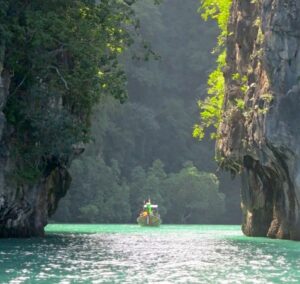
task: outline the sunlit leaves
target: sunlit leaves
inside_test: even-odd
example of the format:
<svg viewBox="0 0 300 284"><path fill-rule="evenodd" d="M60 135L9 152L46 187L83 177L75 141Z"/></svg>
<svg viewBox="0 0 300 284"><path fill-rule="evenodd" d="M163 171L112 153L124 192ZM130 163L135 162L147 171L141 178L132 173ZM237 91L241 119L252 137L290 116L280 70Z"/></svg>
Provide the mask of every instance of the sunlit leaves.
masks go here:
<svg viewBox="0 0 300 284"><path fill-rule="evenodd" d="M218 39L218 46L219 46L223 45L227 35L227 25L230 13L230 9L232 0L201 0L201 6L199 9L204 20L208 20L210 18L216 20L221 32Z"/></svg>
<svg viewBox="0 0 300 284"><path fill-rule="evenodd" d="M217 60L218 65L216 70L209 75L208 82L208 96L203 100L199 100L198 104L200 111L200 115L201 119L200 123L194 126L193 136L200 139L200 140L204 138L206 130L212 128L217 129L221 121L222 112L222 108L225 92L225 81L222 68L226 65L226 52L224 48L225 41L228 34L227 26L229 18L231 4L232 0L202 0L199 10L204 20L208 20L210 18L216 20L221 31L218 40L217 48L214 51L220 53ZM211 132L211 138L217 138L216 132Z"/></svg>

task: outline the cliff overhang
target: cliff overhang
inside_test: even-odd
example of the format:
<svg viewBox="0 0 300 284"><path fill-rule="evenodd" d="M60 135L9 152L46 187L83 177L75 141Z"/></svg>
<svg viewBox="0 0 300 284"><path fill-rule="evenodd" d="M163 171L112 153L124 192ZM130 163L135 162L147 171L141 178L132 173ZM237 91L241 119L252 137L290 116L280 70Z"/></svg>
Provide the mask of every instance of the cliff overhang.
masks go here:
<svg viewBox="0 0 300 284"><path fill-rule="evenodd" d="M299 205L300 189L300 74L300 2L296 0L285 1L281 0L255 1L233 0L228 28L229 34L227 41L227 60L224 72L226 88L223 110L223 117L218 131L217 152L221 165L234 173L242 173L242 204L243 220L242 229L245 234L251 236L267 236L273 238L300 240L300 209ZM243 106L237 106L236 99L243 100ZM235 74L239 74L239 78L246 78L243 83Z"/></svg>

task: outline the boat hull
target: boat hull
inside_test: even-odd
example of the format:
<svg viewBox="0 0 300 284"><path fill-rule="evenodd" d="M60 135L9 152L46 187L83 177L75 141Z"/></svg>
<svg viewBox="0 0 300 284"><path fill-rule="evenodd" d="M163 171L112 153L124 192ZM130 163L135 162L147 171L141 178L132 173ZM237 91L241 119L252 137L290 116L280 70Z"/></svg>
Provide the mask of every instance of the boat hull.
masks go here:
<svg viewBox="0 0 300 284"><path fill-rule="evenodd" d="M139 216L137 219L138 224L142 226L160 226L161 222L161 220L159 216L151 215L142 215L144 216Z"/></svg>

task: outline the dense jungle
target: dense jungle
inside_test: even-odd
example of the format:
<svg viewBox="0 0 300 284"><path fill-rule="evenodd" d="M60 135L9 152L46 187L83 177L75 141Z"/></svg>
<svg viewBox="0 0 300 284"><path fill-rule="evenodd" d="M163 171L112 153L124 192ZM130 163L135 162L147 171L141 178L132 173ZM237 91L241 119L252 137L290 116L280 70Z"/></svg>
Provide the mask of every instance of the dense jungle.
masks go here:
<svg viewBox="0 0 300 284"><path fill-rule="evenodd" d="M216 23L202 21L198 12L199 2L174 0L172 5L167 1L157 5L150 0L137 3L135 11L140 23L139 37L151 45L151 53L142 58L136 58L137 54L142 55L137 43L130 47L120 59L126 71L128 82L128 97L124 105L110 97L105 97L95 108L92 119L92 141L87 147L82 156L72 163L71 172L73 180L68 194L62 201L53 221L60 222L73 222L120 223L135 222L144 200L150 198L160 205L160 211L165 223L222 223L239 224L241 221L239 205L239 182L233 182L229 176L221 173L214 159L214 141L208 138L200 142L192 136L194 126L198 121L199 113L196 100L206 98L208 74L215 68L215 56L211 54L216 44L218 29ZM178 40L185 43L178 47Z"/></svg>
<svg viewBox="0 0 300 284"><path fill-rule="evenodd" d="M295 0L15 0L0 0L0 283L25 283L93 283L298 283L300 278L300 209L300 115L300 2Z"/></svg>

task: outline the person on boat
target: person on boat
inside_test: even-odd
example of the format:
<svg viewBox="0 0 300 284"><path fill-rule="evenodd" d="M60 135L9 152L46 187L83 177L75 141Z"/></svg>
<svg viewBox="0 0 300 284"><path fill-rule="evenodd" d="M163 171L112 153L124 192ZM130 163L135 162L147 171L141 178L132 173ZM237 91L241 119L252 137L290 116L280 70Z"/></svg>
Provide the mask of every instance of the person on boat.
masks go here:
<svg viewBox="0 0 300 284"><path fill-rule="evenodd" d="M149 215L153 214L152 213L152 207L150 198L149 198L147 203L146 204L146 208Z"/></svg>
<svg viewBox="0 0 300 284"><path fill-rule="evenodd" d="M145 217L149 215L147 205L147 201L144 200L142 208L140 215L143 217Z"/></svg>

